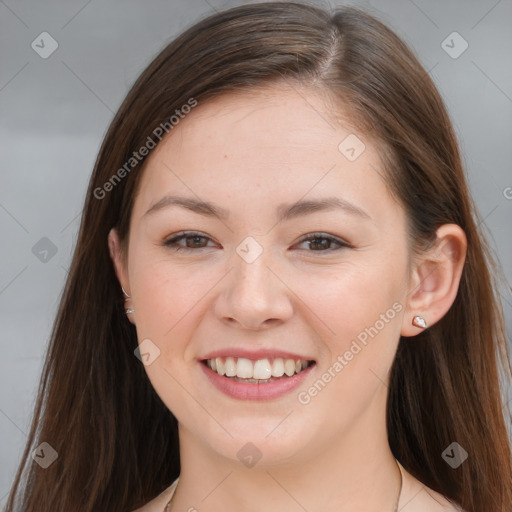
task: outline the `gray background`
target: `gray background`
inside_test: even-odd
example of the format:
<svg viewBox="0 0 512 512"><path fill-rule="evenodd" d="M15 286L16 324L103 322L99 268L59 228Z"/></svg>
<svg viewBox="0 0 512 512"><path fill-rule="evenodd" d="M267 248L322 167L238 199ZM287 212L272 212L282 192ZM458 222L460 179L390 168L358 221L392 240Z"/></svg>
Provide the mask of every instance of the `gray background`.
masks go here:
<svg viewBox="0 0 512 512"><path fill-rule="evenodd" d="M0 275L1 358L0 389L0 507L4 505L25 442L45 352L60 293L66 279L88 181L103 136L114 113L136 77L163 46L186 27L215 10L250 2L211 0L131 1L69 0L39 2L7 0L0 2L0 151L1 158L0 223L2 237ZM512 278L512 243L510 226L512 215L512 172L512 72L510 53L512 46L512 1L385 0L349 3L365 7L381 18L412 46L440 89L456 127L473 193L491 242L504 267L502 295L510 339L512 320ZM45 30L59 43L56 51L44 60L30 45ZM456 30L470 46L456 59L442 48L442 42ZM448 40L453 52L461 49L462 40ZM43 237L50 239L57 252L40 252L49 246Z"/></svg>

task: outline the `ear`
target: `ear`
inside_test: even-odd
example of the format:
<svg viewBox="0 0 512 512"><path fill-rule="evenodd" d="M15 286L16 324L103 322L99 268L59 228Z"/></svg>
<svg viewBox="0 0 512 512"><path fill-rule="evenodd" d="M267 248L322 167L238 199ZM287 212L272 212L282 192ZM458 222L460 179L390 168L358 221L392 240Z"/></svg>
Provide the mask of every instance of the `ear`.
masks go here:
<svg viewBox="0 0 512 512"><path fill-rule="evenodd" d="M108 242L110 257L112 261L116 275L121 287L125 290L128 295L131 295L126 262L126 256L122 248L118 232L115 228L112 228L109 233L108 238ZM132 324L134 323L132 318L133 314L126 315ZM125 300L125 304L127 304Z"/></svg>
<svg viewBox="0 0 512 512"><path fill-rule="evenodd" d="M455 224L446 224L438 228L436 241L434 246L419 256L414 263L411 275L401 333L403 337L415 336L423 330L412 324L413 317L417 315L424 318L428 327L432 326L446 314L452 305L457 294L466 256L467 246L467 240L464 232L461 227Z"/></svg>
<svg viewBox="0 0 512 512"><path fill-rule="evenodd" d="M120 284L130 296L127 276L126 261L125 256L122 250L119 236L116 228L112 228L109 233L108 238L108 243L110 256L113 263L116 275Z"/></svg>

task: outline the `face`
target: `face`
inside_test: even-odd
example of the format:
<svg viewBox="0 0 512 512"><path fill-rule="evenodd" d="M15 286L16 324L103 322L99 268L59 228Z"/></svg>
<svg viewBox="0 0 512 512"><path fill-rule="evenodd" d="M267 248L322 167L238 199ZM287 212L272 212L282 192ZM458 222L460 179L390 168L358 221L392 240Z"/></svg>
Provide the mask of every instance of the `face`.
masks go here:
<svg viewBox="0 0 512 512"><path fill-rule="evenodd" d="M154 389L180 422L180 433L220 458L239 459L239 450L250 441L263 454L260 464L303 460L343 439L368 438L384 427L386 384L400 334L408 284L408 256L405 212L392 198L383 179L383 169L376 148L365 135L332 119L324 97L315 91L282 87L221 97L195 107L150 154L133 208L126 261L116 269L136 311L129 317L136 326L138 338L156 358L145 367ZM173 197L207 202L212 208L180 205ZM273 383L238 382L232 374L264 380L274 373ZM214 359L216 371L206 366L205 359Z"/></svg>

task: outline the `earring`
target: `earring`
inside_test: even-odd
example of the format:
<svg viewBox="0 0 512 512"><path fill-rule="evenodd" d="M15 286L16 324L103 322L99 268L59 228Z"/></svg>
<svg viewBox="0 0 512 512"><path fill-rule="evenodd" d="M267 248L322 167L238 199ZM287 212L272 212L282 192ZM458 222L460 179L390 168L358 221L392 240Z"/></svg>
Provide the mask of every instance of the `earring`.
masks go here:
<svg viewBox="0 0 512 512"><path fill-rule="evenodd" d="M130 299L131 299L131 296L127 294L127 293L121 285L121 287L123 292L126 297L125 300L125 302ZM125 311L126 314L130 314L134 313L135 310L132 308L126 308Z"/></svg>
<svg viewBox="0 0 512 512"><path fill-rule="evenodd" d="M412 325L416 326L416 327L425 329L427 327L427 323L425 319L421 316L414 316L412 320Z"/></svg>

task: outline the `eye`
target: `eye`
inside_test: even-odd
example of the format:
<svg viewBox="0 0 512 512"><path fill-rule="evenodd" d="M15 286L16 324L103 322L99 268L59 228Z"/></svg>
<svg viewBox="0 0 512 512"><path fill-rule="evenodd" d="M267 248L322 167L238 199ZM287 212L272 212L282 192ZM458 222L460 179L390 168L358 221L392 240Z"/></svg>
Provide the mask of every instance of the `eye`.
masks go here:
<svg viewBox="0 0 512 512"><path fill-rule="evenodd" d="M209 237L199 232L181 232L164 241L164 245L169 248L176 251L187 250L195 250L207 248L207 244L210 239ZM302 239L298 244L309 243L309 248L313 250L307 252L329 252L345 248L352 247L348 243L329 235L322 233L312 233ZM184 240L185 246L178 244ZM335 244L339 247L331 248L332 244Z"/></svg>
<svg viewBox="0 0 512 512"><path fill-rule="evenodd" d="M351 247L349 243L344 242L344 241L323 233L312 233L300 241L299 244L308 243L310 248L314 252L329 252L345 248ZM337 245L337 248L332 248L331 246L333 243Z"/></svg>
<svg viewBox="0 0 512 512"><path fill-rule="evenodd" d="M182 232L164 241L164 245L175 251L201 249L206 248L205 242L211 239L201 233L195 232ZM185 246L177 244L184 239L185 241Z"/></svg>

